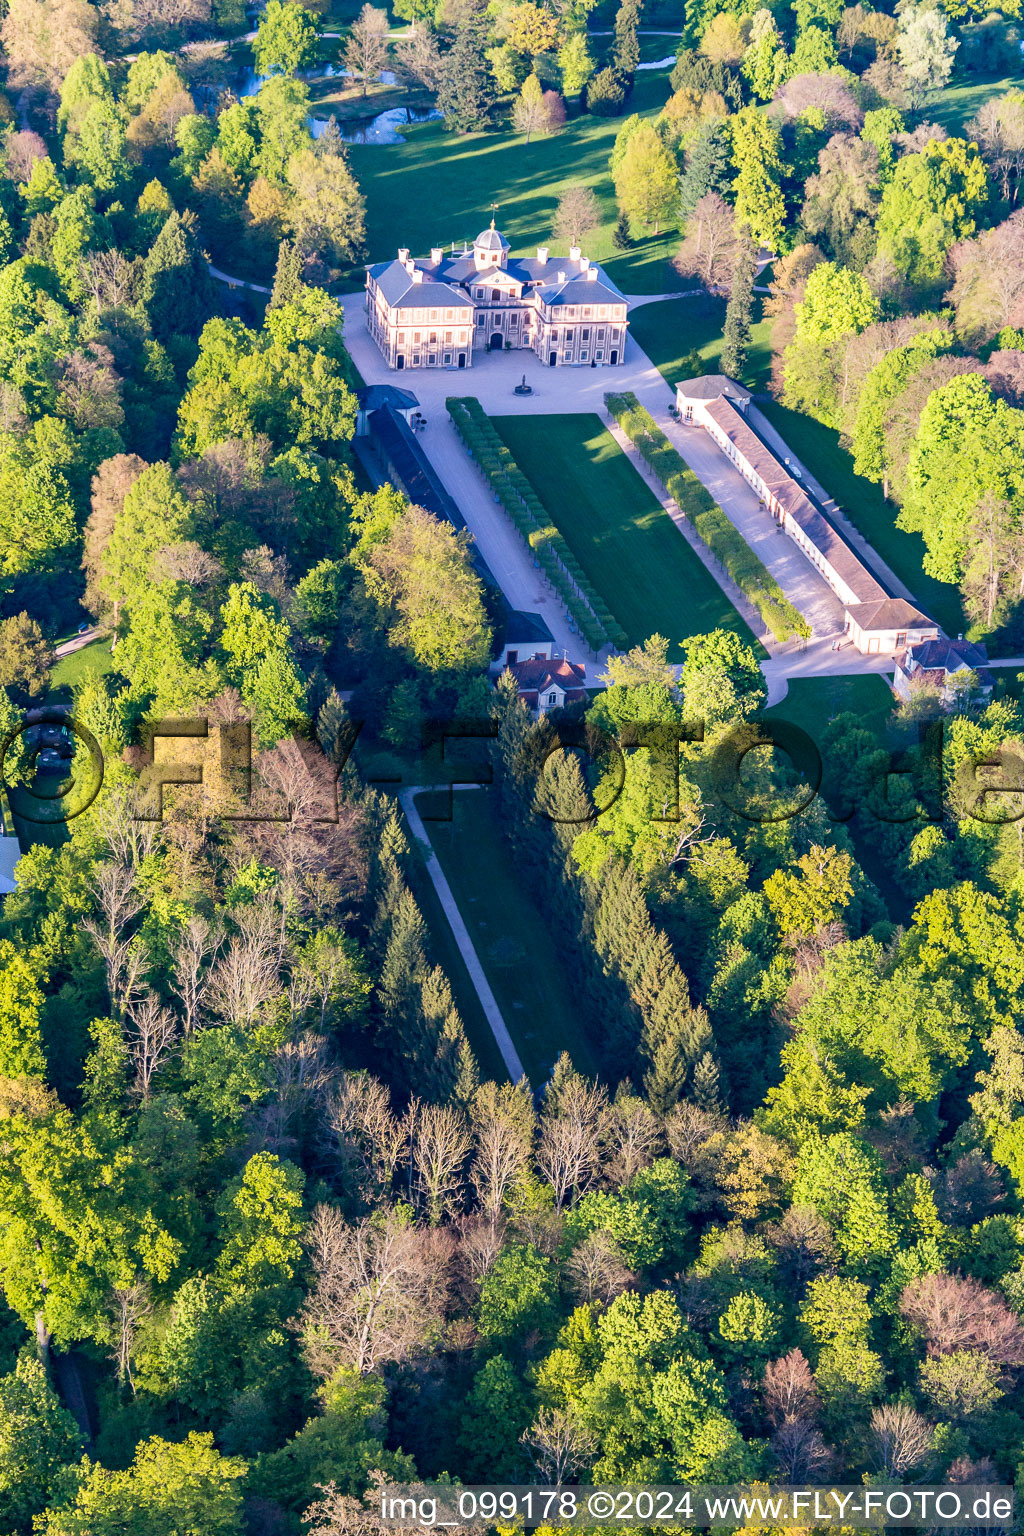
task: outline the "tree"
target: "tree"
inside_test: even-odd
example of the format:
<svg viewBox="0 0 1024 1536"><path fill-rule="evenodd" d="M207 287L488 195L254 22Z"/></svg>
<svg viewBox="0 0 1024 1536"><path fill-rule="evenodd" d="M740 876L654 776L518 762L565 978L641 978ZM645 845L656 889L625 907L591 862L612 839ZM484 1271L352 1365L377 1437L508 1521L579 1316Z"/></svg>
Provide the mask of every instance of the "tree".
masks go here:
<svg viewBox="0 0 1024 1536"><path fill-rule="evenodd" d="M976 374L968 373L933 391L922 411L907 469L907 488L898 525L925 537L925 569L943 580L959 580L968 552L967 529L986 495L1011 504L1017 517L1024 506L1024 476L1020 454L1024 448L1024 413L994 397L987 383Z"/></svg>
<svg viewBox="0 0 1024 1536"><path fill-rule="evenodd" d="M110 1471L98 1464L84 1462L82 1479L70 1506L49 1511L46 1528L54 1536L161 1536L188 1529L204 1532L204 1536L239 1536L242 1531L242 1499L240 1483L247 1469L243 1459L223 1456L214 1447L213 1436L192 1431L181 1443L169 1442L157 1437L139 1443L131 1466L123 1471Z"/></svg>
<svg viewBox="0 0 1024 1536"><path fill-rule="evenodd" d="M516 53L528 55L531 59L550 51L555 47L558 35L557 18L542 6L534 3L534 0L518 0L505 15L503 29L508 46Z"/></svg>
<svg viewBox="0 0 1024 1536"><path fill-rule="evenodd" d="M612 67L605 67L594 75L589 84L587 91L587 107L592 114L603 116L615 116L621 112L625 99L625 87L619 74Z"/></svg>
<svg viewBox="0 0 1024 1536"><path fill-rule="evenodd" d="M99 25L98 12L85 0L14 0L8 7L0 32L7 57L10 81L17 87L35 87L54 94L76 60L92 52Z"/></svg>
<svg viewBox="0 0 1024 1536"><path fill-rule="evenodd" d="M650 122L642 121L629 139L615 175L616 195L621 208L628 216L632 228L648 228L653 224L656 234L662 220L670 218L676 204L677 188L676 170L673 157Z"/></svg>
<svg viewBox="0 0 1024 1536"><path fill-rule="evenodd" d="M49 684L49 670L52 663L52 652L35 620L24 612L0 620L0 688L6 689L16 701L23 703L47 691Z"/></svg>
<svg viewBox="0 0 1024 1536"><path fill-rule="evenodd" d="M975 216L987 199L987 179L984 165L976 147L957 137L943 141L931 140L922 152L906 155L898 163L892 179L884 188L878 222L878 248L890 255L898 268L914 286L926 287L939 281L949 247L975 231Z"/></svg>
<svg viewBox="0 0 1024 1536"><path fill-rule="evenodd" d="M602 218L601 211L596 196L591 188L580 182L569 186L561 195L556 211L552 231L554 238L564 242L570 247L582 247L587 237L601 226Z"/></svg>
<svg viewBox="0 0 1024 1536"><path fill-rule="evenodd" d="M979 345L1008 326L1020 313L1024 290L1024 210L1019 210L1004 222L970 240L964 240L953 246L949 258L955 277L949 296L956 310L958 331L970 345Z"/></svg>
<svg viewBox="0 0 1024 1536"><path fill-rule="evenodd" d="M304 1226L300 1216L304 1178L300 1169L270 1153L260 1152L249 1158L240 1177L227 1184L217 1204L221 1244L217 1265L218 1275L233 1288L258 1290L270 1285L289 1284L303 1255L299 1238Z"/></svg>
<svg viewBox="0 0 1024 1536"><path fill-rule="evenodd" d="M755 96L762 101L769 101L774 97L785 76L788 62L774 18L770 10L762 7L753 14L748 45L742 59L741 72L748 81Z"/></svg>
<svg viewBox="0 0 1024 1536"><path fill-rule="evenodd" d="M563 43L558 52L558 62L561 73L562 90L566 96L576 96L580 95L594 74L595 64L588 50L586 32L578 31L572 33Z"/></svg>
<svg viewBox="0 0 1024 1536"><path fill-rule="evenodd" d="M815 266L807 280L804 298L795 308L798 341L826 344L849 334L861 332L878 317L879 305L863 276L828 261Z"/></svg>
<svg viewBox="0 0 1024 1536"><path fill-rule="evenodd" d="M731 285L742 243L736 228L734 213L729 204L716 192L708 192L699 199L689 218L686 236L672 263L683 276L695 276L710 290L721 290Z"/></svg>
<svg viewBox="0 0 1024 1536"><path fill-rule="evenodd" d="M447 129L462 133L485 126L489 119L494 103L494 92L484 60L483 49L477 28L467 23L459 28L453 46L442 58L438 84L437 103Z"/></svg>
<svg viewBox="0 0 1024 1536"><path fill-rule="evenodd" d="M366 96L369 82L377 76L383 66L387 53L389 26L386 10L375 8L371 3L365 3L351 27L345 55L347 67L361 78L362 96Z"/></svg>
<svg viewBox="0 0 1024 1536"><path fill-rule="evenodd" d="M946 85L952 72L954 58L959 45L958 41L950 37L947 18L940 9L920 6L907 9L900 18L896 48L913 104L918 105L931 93Z"/></svg>
<svg viewBox="0 0 1024 1536"><path fill-rule="evenodd" d="M935 328L921 333L902 346L889 350L868 373L860 393L852 435L856 472L883 484L883 495L889 495L888 475L889 446L887 429L891 407L919 370L937 356L947 351L953 344L953 335L945 328Z"/></svg>
<svg viewBox="0 0 1024 1536"><path fill-rule="evenodd" d="M344 154L323 158L307 148L291 158L287 170L288 182L293 194L288 217L298 247L305 254L322 254L335 266L358 261L365 251L365 202Z"/></svg>
<svg viewBox="0 0 1024 1536"><path fill-rule="evenodd" d="M737 256L732 276L723 332L722 370L730 377L741 378L750 342L750 327L752 314L754 281L756 273L756 254L750 240L740 237Z"/></svg>
<svg viewBox="0 0 1024 1536"><path fill-rule="evenodd" d="M513 107L513 121L517 131L525 134L527 145L533 132L541 130L545 126L547 114L543 98L543 90L539 79L535 73L531 73L524 82L520 94Z"/></svg>
<svg viewBox="0 0 1024 1536"><path fill-rule="evenodd" d="M171 213L143 263L142 296L155 333L162 338L184 331L194 334L201 329L210 301L210 279L200 246L195 215L188 211L182 215Z"/></svg>
<svg viewBox="0 0 1024 1536"><path fill-rule="evenodd" d="M14 1371L0 1380L0 1492L6 1517L18 1531L29 1531L34 1516L40 1516L57 1492L66 1468L81 1456L81 1438L77 1425L48 1382L44 1366L27 1346L19 1355Z"/></svg>
<svg viewBox="0 0 1024 1536"><path fill-rule="evenodd" d="M638 32L641 9L640 0L620 0L614 22L614 39L612 51L612 66L618 73L632 79L639 62L639 45Z"/></svg>
<svg viewBox="0 0 1024 1536"><path fill-rule="evenodd" d="M680 179L680 223L688 227L692 215L702 198L712 193L722 196L730 187L730 159L728 142L723 127L713 122L702 127L687 152L685 169Z"/></svg>
<svg viewBox="0 0 1024 1536"><path fill-rule="evenodd" d="M330 1378L341 1363L363 1375L390 1361L399 1362L417 1355L441 1321L447 1291L449 1247L444 1235L412 1226L406 1211L383 1209L380 1215L349 1226L335 1207L320 1205L313 1210L306 1238L314 1277L300 1315L306 1356L317 1375Z"/></svg>
<svg viewBox="0 0 1024 1536"><path fill-rule="evenodd" d="M819 172L807 179L802 217L803 226L809 235L824 235L830 249L840 263L847 265L861 264L871 238L870 228L878 209L879 162L877 149L872 143L849 134L835 134L818 154Z"/></svg>
<svg viewBox="0 0 1024 1536"><path fill-rule="evenodd" d="M777 251L785 220L784 203L780 185L783 169L781 159L781 136L773 120L749 106L727 120L735 174L734 183L736 222L748 225L753 240L770 251Z"/></svg>
<svg viewBox="0 0 1024 1536"><path fill-rule="evenodd" d="M706 721L706 727L716 727L727 721L750 718L763 708L766 695L764 680L754 652L731 631L716 630L707 634L690 637L685 644L685 661L681 679L687 719Z"/></svg>
<svg viewBox="0 0 1024 1536"><path fill-rule="evenodd" d="M389 536L369 551L364 572L368 592L377 604L388 629L390 642L407 649L412 659L426 668L463 668L478 666L487 655L489 636L478 577L469 564L466 538L415 505L394 526Z"/></svg>
<svg viewBox="0 0 1024 1536"><path fill-rule="evenodd" d="M292 75L311 64L316 57L318 38L316 15L294 0L268 0L253 41L253 56L257 74L265 76L275 74Z"/></svg>
<svg viewBox="0 0 1024 1536"><path fill-rule="evenodd" d="M728 11L721 11L712 17L705 30L700 45L700 52L714 64L738 64L743 57L751 34L751 25L747 17L741 18Z"/></svg>

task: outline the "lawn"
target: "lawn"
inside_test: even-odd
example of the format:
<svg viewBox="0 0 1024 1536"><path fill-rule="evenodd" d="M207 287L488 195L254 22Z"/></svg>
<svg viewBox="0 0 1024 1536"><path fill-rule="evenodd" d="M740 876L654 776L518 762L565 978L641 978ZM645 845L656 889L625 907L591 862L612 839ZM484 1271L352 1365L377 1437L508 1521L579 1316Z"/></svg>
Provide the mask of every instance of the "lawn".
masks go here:
<svg viewBox="0 0 1024 1536"><path fill-rule="evenodd" d="M558 1055L565 1049L579 1069L593 1076L596 1067L579 1025L577 1003L567 978L564 960L548 925L526 893L495 816L496 796L487 790L455 792L452 821L425 823L431 843L456 899L458 907L519 1056L534 1087L543 1086ZM430 797L422 795L416 802L423 812ZM496 1075L499 1081L508 1076L501 1067Z"/></svg>
<svg viewBox="0 0 1024 1536"><path fill-rule="evenodd" d="M410 126L405 143L394 145L352 145L351 163L367 201L367 246L371 260L387 259L404 245L421 254L436 245L472 240L490 219L492 202L497 205L497 224L511 242L512 255L533 255L537 246L551 243L551 226L559 196L572 182L592 186L601 203L604 223L586 242L586 254L603 263L624 292L674 292L685 286L669 263L679 239L674 231L646 238L624 254L615 251L611 238L618 215L608 165L612 144L624 118L574 117L560 134L536 137L528 145L522 135L508 131L462 135L447 132L439 122ZM670 93L668 71L641 72L626 110L656 116ZM361 286L361 272L351 274L354 285Z"/></svg>
<svg viewBox="0 0 1024 1536"><path fill-rule="evenodd" d="M801 727L820 746L820 737L824 727L839 714L849 711L858 715L863 725L881 739L894 706L893 696L884 677L877 674L795 679L790 681L786 697L778 704L765 711L765 715Z"/></svg>
<svg viewBox="0 0 1024 1536"><path fill-rule="evenodd" d="M731 629L749 643L758 643L637 471L595 415L498 417L493 422L591 581L634 644L657 632L676 642L719 627Z"/></svg>
<svg viewBox="0 0 1024 1536"><path fill-rule="evenodd" d="M843 510L900 580L909 588L925 611L952 637L966 629L966 623L958 589L926 575L922 568L923 542L919 536L895 528L896 507L884 500L879 486L854 473L851 455L841 447L838 433L806 416L774 403L758 403L760 408L815 477L839 503Z"/></svg>
<svg viewBox="0 0 1024 1536"><path fill-rule="evenodd" d="M719 372L726 301L709 296L698 296L643 305L630 314L630 333L672 387L683 377L682 360L695 348L699 348L708 373ZM761 318L761 297L756 295L749 354L742 381L757 391L766 391L769 382L771 355L770 322Z"/></svg>
<svg viewBox="0 0 1024 1536"><path fill-rule="evenodd" d="M984 82L973 81L968 84L947 87L927 103L922 115L925 120L942 124L951 135L958 135L986 102L1013 89L1019 90L1024 88L1024 76L1012 76Z"/></svg>
<svg viewBox="0 0 1024 1536"><path fill-rule="evenodd" d="M409 873L410 885L429 930L429 947L431 962L441 966L451 985L454 999L483 1078L503 1082L509 1078L504 1064L438 896L425 868L420 843L411 838L412 856ZM439 823L429 822L426 829L433 841Z"/></svg>
<svg viewBox="0 0 1024 1536"><path fill-rule="evenodd" d="M74 689L86 680L94 680L115 670L115 665L111 655L109 638L101 638L74 652L59 658L51 669L51 692L67 693L69 698Z"/></svg>

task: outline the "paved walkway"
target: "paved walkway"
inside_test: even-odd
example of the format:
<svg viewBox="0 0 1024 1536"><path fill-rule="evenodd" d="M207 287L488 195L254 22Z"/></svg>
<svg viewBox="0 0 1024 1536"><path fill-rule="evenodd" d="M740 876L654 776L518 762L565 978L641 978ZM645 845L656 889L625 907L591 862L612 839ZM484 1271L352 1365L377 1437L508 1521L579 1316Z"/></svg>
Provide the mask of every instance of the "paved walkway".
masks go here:
<svg viewBox="0 0 1024 1536"><path fill-rule="evenodd" d="M893 594L905 598L916 606L920 606L918 598L895 574L873 547L848 518L834 498L807 469L768 419L752 401L748 409L751 423L777 452L800 470L804 480L814 495L818 497L825 511L867 566L889 587Z"/></svg>
<svg viewBox="0 0 1024 1536"><path fill-rule="evenodd" d="M78 634L55 647L53 655L58 658L71 654L87 646L100 637L103 632L98 626L93 626L83 633Z"/></svg>
<svg viewBox="0 0 1024 1536"><path fill-rule="evenodd" d="M413 835L423 847L426 869L449 923L485 1016L512 1082L517 1083L526 1075L459 910L450 886L433 850L422 819L415 805L415 797L424 791L427 786L413 786L401 791L399 798Z"/></svg>
<svg viewBox="0 0 1024 1536"><path fill-rule="evenodd" d="M696 532L671 498L665 493L655 475L616 421L606 411L602 413L608 431L645 481L709 573L752 631L772 655L779 649L773 636L767 631L760 615Z"/></svg>

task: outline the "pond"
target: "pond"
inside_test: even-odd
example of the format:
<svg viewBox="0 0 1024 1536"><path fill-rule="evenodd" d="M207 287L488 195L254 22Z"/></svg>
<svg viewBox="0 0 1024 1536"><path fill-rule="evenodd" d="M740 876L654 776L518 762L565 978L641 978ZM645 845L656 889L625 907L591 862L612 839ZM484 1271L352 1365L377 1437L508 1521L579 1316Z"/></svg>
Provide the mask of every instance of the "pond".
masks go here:
<svg viewBox="0 0 1024 1536"><path fill-rule="evenodd" d="M436 108L394 107L376 114L355 119L339 125L343 142L353 144L371 144L384 145L405 142L400 127L439 119L442 115ZM241 73L236 90L239 99L255 95L267 77L257 75L253 68L249 67ZM322 65L300 73L300 78L307 80L351 78L351 72L342 66ZM329 119L309 115L307 120L312 136L317 139L326 131ZM393 85L397 82L394 71L382 70L378 77L380 84Z"/></svg>
<svg viewBox="0 0 1024 1536"><path fill-rule="evenodd" d="M442 115L437 108L397 107L382 112L371 118L339 125L343 142L351 144L368 144L385 145L405 142L401 128L423 122L439 120ZM327 120L310 117L308 121L312 135L316 138L320 137L327 128Z"/></svg>

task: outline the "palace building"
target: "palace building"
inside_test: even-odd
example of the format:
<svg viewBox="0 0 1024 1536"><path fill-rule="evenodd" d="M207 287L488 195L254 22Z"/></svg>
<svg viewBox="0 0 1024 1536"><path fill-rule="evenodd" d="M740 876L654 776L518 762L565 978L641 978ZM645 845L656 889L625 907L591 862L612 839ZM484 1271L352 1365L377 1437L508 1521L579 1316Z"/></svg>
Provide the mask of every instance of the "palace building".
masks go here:
<svg viewBox="0 0 1024 1536"><path fill-rule="evenodd" d="M509 241L492 225L461 251L433 248L428 259L411 258L409 249L399 249L397 259L367 266L366 309L368 329L391 368L469 368L474 352L529 348L548 366L613 366L623 362L628 321L626 299L602 268L571 247L567 258L551 258L548 247L539 247L535 258L509 258Z"/></svg>

